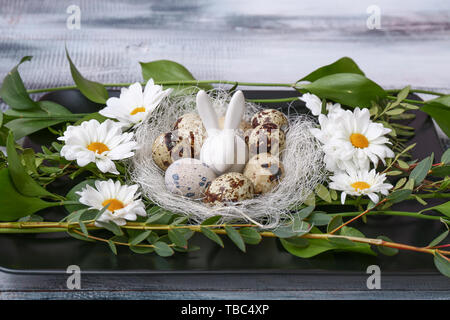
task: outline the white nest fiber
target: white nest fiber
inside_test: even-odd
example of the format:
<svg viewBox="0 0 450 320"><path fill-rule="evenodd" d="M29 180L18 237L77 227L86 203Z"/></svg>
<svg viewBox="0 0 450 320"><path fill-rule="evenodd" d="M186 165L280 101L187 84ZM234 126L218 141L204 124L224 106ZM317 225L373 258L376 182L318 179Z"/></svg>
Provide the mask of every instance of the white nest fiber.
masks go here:
<svg viewBox="0 0 450 320"><path fill-rule="evenodd" d="M200 222L211 216L219 215L223 217L222 221L246 221L255 223L268 229L275 228L290 218L290 210L302 204L318 184L324 179L323 155L318 141L310 134L309 130L315 123L307 116L296 114L288 114L289 126L286 132L286 147L282 154L281 159L285 169L285 177L277 187L270 192L251 199L222 206L211 206L202 202L188 199L170 192L166 189L163 171L155 164L152 158L152 145L155 139L162 133L169 132L174 122L185 113L196 112L195 95L189 94L172 97L163 101L157 109L153 111L150 120L138 128L135 134L140 147L132 161L130 169L131 180L140 185L143 194L160 207L177 213L186 215L195 222ZM227 92L215 90L210 93L211 99L218 115L224 115L226 107L231 97ZM263 109L254 103L246 102L245 120L249 121L253 115Z"/></svg>

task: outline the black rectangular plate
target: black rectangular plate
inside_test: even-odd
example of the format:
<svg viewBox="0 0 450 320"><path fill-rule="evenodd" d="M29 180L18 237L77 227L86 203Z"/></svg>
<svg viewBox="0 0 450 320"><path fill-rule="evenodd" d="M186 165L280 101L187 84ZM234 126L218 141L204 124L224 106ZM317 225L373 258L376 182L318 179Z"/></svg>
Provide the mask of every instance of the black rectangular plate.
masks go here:
<svg viewBox="0 0 450 320"><path fill-rule="evenodd" d="M0 234L0 270L13 273L65 273L67 266L77 264L84 272L101 273L164 273L168 274L183 273L303 273L307 275L334 275L365 272L367 266L376 264L386 273L405 275L437 275L431 256L412 252L401 252L397 256L391 257L380 255L376 257L350 253L324 253L312 259L301 259L287 253L276 239L264 239L258 246L247 246L247 253L242 253L228 240L224 239L225 245L223 249L200 235L193 236L192 243L200 246L201 250L186 254L180 253L168 258L162 258L154 254L141 255L133 253L127 248L120 248L117 256L112 253L106 244L98 243L88 243L74 239L63 233L55 234L26 234L20 235ZM397 242L421 246L428 244L434 237L444 230L443 224L434 221L413 219L406 217L369 216L367 225L357 221L354 225L369 237L385 235ZM410 143L419 142L412 152L414 158L422 159L434 151L436 159L440 159L442 148L430 118L422 112L417 112L417 117L408 124L416 128L416 134ZM94 112L100 107L88 101L75 90L48 93L43 99L58 102L74 112ZM279 98L297 96L295 91L245 91L246 98ZM267 108L282 108L284 112L295 112L304 113L308 111L300 100L290 104L266 104ZM48 210L41 213L46 219L58 220L66 214L61 210ZM420 206L414 202L409 202L397 207L398 210L420 210ZM29 146L36 147L37 140L32 137L26 141ZM63 191L71 187L63 184L59 188ZM111 95L118 95L118 91L111 91Z"/></svg>

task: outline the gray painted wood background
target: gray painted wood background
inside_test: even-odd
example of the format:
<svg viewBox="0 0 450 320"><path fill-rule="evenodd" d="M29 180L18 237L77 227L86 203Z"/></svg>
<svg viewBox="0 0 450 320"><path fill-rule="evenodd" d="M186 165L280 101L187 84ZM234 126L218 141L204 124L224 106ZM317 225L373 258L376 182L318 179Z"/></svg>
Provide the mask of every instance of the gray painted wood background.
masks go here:
<svg viewBox="0 0 450 320"><path fill-rule="evenodd" d="M388 88L399 88L409 84L417 88L450 92L450 0L411 0L391 1L387 0L333 1L315 0L293 1L245 1L171 0L167 1L79 0L0 0L0 75L1 79L24 55L34 55L33 62L22 65L21 72L28 89L73 84L64 54L64 45L68 47L73 59L83 74L90 79L106 83L139 81L141 77L138 61L169 59L182 63L199 79L213 79L268 82L293 82L314 69L344 56L351 56L370 78ZM374 293L352 288L340 293L327 288L309 288L299 285L286 291L276 287L252 291L252 282L224 290L222 283L205 288L201 286L185 292L174 284L155 288L152 280L135 277L134 282L137 292L120 290L130 284L91 276L87 291L72 293L64 288L65 277L15 275L0 273L0 298L187 298L397 298L406 297L419 298L448 298L448 292L428 291L414 292L413 288L401 288L402 296L395 289ZM69 30L66 25L69 15L67 8L71 5L78 5L81 11L80 29ZM370 14L366 12L370 5L377 5L380 10L381 29L369 30L366 24Z"/></svg>
<svg viewBox="0 0 450 320"><path fill-rule="evenodd" d="M247 1L170 0L166 1L80 0L1 0L0 5L0 77L4 76L24 55L34 55L34 60L21 68L26 84L31 88L72 84L64 52L64 44L70 51L73 59L87 77L103 82L124 82L141 80L139 61L170 59L183 63L198 79L213 79L272 82L292 82L316 68L344 56L351 56L371 78L387 88L400 87L410 84L419 88L450 89L449 61L450 57L450 2L443 0L413 0L391 1L387 0L333 1L318 0L288 1L253 0ZM71 4L77 5L81 12L80 29L69 30L65 24L70 15L66 11ZM366 23L369 16L367 8L376 4L380 10L381 29L369 30Z"/></svg>

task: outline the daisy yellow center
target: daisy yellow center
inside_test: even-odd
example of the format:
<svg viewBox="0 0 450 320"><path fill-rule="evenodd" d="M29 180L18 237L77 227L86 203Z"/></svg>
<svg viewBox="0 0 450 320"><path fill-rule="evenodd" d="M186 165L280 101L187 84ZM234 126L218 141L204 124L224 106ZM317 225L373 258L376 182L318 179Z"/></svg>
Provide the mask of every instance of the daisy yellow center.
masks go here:
<svg viewBox="0 0 450 320"><path fill-rule="evenodd" d="M112 212L113 212L116 210L118 210L124 208L124 204L119 200L112 198L114 199L108 199L102 202L102 205L103 207L109 204L108 210Z"/></svg>
<svg viewBox="0 0 450 320"><path fill-rule="evenodd" d="M350 137L350 141L354 147L359 148L366 148L369 146L369 142L367 138L362 134L358 133L353 133Z"/></svg>
<svg viewBox="0 0 450 320"><path fill-rule="evenodd" d="M147 110L143 107L138 107L134 109L133 109L130 114L130 115L134 115L141 112L145 112Z"/></svg>
<svg viewBox="0 0 450 320"><path fill-rule="evenodd" d="M363 181L358 181L351 184L351 186L356 190L354 191L360 190L364 190L370 188L370 185L367 183Z"/></svg>
<svg viewBox="0 0 450 320"><path fill-rule="evenodd" d="M99 142L91 142L87 147L88 150L95 152L99 154L103 153L103 152L111 150L103 143Z"/></svg>

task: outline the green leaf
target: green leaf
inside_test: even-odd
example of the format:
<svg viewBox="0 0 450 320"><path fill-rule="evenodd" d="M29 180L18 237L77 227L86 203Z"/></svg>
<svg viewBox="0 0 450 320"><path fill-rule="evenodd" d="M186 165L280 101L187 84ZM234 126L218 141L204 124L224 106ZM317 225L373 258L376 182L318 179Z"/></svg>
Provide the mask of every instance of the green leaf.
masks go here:
<svg viewBox="0 0 450 320"><path fill-rule="evenodd" d="M401 90L397 95L397 100L395 101L399 103L403 100L409 95L410 90L410 86L407 86Z"/></svg>
<svg viewBox="0 0 450 320"><path fill-rule="evenodd" d="M397 203L406 200L411 195L412 191L408 189L403 189L399 190L396 190L391 193L386 198L394 203Z"/></svg>
<svg viewBox="0 0 450 320"><path fill-rule="evenodd" d="M387 247L383 246L377 246L378 251L383 254L387 256L392 256L396 255L399 251L398 249L394 248ZM390 242L394 242L392 240L385 236L381 236L383 235L377 237L377 239L379 239Z"/></svg>
<svg viewBox="0 0 450 320"><path fill-rule="evenodd" d="M223 242L219 235L218 235L209 228L201 226L200 229L203 235L204 235L211 240L215 242L223 248L224 246Z"/></svg>
<svg viewBox="0 0 450 320"><path fill-rule="evenodd" d="M155 251L159 256L166 257L173 255L174 253L173 249L166 243L161 241L159 241L154 244L155 248L154 246Z"/></svg>
<svg viewBox="0 0 450 320"><path fill-rule="evenodd" d="M18 111L12 109L5 111L5 115L9 121L4 125L12 131L13 131L15 139L19 139L30 134L38 131L64 122L71 121L74 119L74 115L64 107L56 103L49 101L40 101L37 103L40 109L29 111Z"/></svg>
<svg viewBox="0 0 450 320"><path fill-rule="evenodd" d="M188 244L187 241L182 233L176 229L170 229L168 232L168 236L169 238L176 246L185 248Z"/></svg>
<svg viewBox="0 0 450 320"><path fill-rule="evenodd" d="M89 238L84 235L81 235L75 232L71 229L68 229L67 232L70 236L76 239L89 242L95 242L95 240Z"/></svg>
<svg viewBox="0 0 450 320"><path fill-rule="evenodd" d="M449 234L449 230L447 230L441 234L432 241L430 243L427 247L434 247L438 245L445 239L446 239Z"/></svg>
<svg viewBox="0 0 450 320"><path fill-rule="evenodd" d="M330 192L329 191L324 185L320 184L318 184L315 189L315 193L323 200L329 203L332 201L331 198Z"/></svg>
<svg viewBox="0 0 450 320"><path fill-rule="evenodd" d="M152 78L156 82L176 81L191 80L196 80L193 76L191 72L187 70L184 66L176 62L168 60L156 60L158 61L146 62L148 63L140 62L140 63L144 80L147 81ZM212 86L203 84L204 85L198 85L198 87L208 90L212 88ZM177 88L182 87L189 87L193 85L174 85L173 87Z"/></svg>
<svg viewBox="0 0 450 320"><path fill-rule="evenodd" d="M84 235L87 236L89 235L87 228L84 222L82 221L78 221L80 228Z"/></svg>
<svg viewBox="0 0 450 320"><path fill-rule="evenodd" d="M420 185L420 183L424 180L432 166L433 162L433 153L432 155L424 159L414 168L410 174L410 178L414 179L415 185L416 186Z"/></svg>
<svg viewBox="0 0 450 320"><path fill-rule="evenodd" d="M335 237L333 241L325 239L308 239L309 243L308 247L297 246L291 243L291 239L280 239L283 246L289 253L302 258L310 258L327 251L334 250L340 250L353 252L371 255L375 255L369 244L352 242L351 246L347 241L334 240L336 239ZM365 236L359 231L350 227L343 227L341 230L341 235L365 238ZM312 228L311 233L316 234L321 234L320 230L316 228Z"/></svg>
<svg viewBox="0 0 450 320"><path fill-rule="evenodd" d="M445 165L447 166L437 167L432 168L432 170L431 175L439 177L443 177L450 176L450 165Z"/></svg>
<svg viewBox="0 0 450 320"><path fill-rule="evenodd" d="M439 212L448 217L450 217L450 201L447 201L447 202L440 205L434 206L420 211L420 213L427 211L434 210Z"/></svg>
<svg viewBox="0 0 450 320"><path fill-rule="evenodd" d="M297 219L303 220L309 217L313 211L315 207L316 206L309 206L302 209L295 213L295 216L299 218Z"/></svg>
<svg viewBox="0 0 450 320"><path fill-rule="evenodd" d="M117 255L117 249L115 244L111 239L110 241L109 239L108 244L112 252L116 255Z"/></svg>
<svg viewBox="0 0 450 320"><path fill-rule="evenodd" d="M298 246L291 243L289 239L280 239L283 246L288 252L298 257L305 258L310 258L327 251L337 248L326 239L309 239L309 245L305 247ZM322 233L316 228L312 228L311 233Z"/></svg>
<svg viewBox="0 0 450 320"><path fill-rule="evenodd" d="M401 188L405 183L406 183L407 179L408 178L404 177L400 179L399 179L396 184L394 188L394 190Z"/></svg>
<svg viewBox="0 0 450 320"><path fill-rule="evenodd" d="M283 225L276 228L273 232L277 237L282 238L288 238L296 236L300 236L309 232L310 230L310 225L306 222L294 219L293 221L294 222L287 225Z"/></svg>
<svg viewBox="0 0 450 320"><path fill-rule="evenodd" d="M9 172L12 180L17 190L19 190L23 195L33 197L45 197L58 198L55 195L47 191L28 175L25 168L22 164L20 160L19 156L16 150L13 135L10 131L7 140L7 146L8 162Z"/></svg>
<svg viewBox="0 0 450 320"><path fill-rule="evenodd" d="M304 238L294 237L293 238L289 238L281 239L281 240L286 242L293 246L301 248L307 248L305 247L309 246L309 240Z"/></svg>
<svg viewBox="0 0 450 320"><path fill-rule="evenodd" d="M115 235L117 236L121 236L124 234L120 226L119 226L115 223L111 221L106 222L104 221L97 221L96 223L101 227L102 227L111 232Z"/></svg>
<svg viewBox="0 0 450 320"><path fill-rule="evenodd" d="M298 81L298 82L303 81L308 81L312 82L318 79L332 74L341 73L352 73L359 74L364 76L364 74L357 65L351 58L347 57L343 57L331 64L321 67L317 69Z"/></svg>
<svg viewBox="0 0 450 320"><path fill-rule="evenodd" d="M333 216L331 220L329 222L327 228L327 233L330 233L337 228L343 224L343 221L342 216L338 215L334 216ZM339 231L340 231L339 229L338 233L339 235Z"/></svg>
<svg viewBox="0 0 450 320"><path fill-rule="evenodd" d="M139 233L135 236L131 238L130 237L129 243L130 245L135 246L137 245L148 238L150 235L152 231L151 230L147 230Z"/></svg>
<svg viewBox="0 0 450 320"><path fill-rule="evenodd" d="M450 138L450 95L446 95L448 96L443 96L426 102L420 109L421 111L425 112L431 116L435 120L439 126L445 133Z"/></svg>
<svg viewBox="0 0 450 320"><path fill-rule="evenodd" d="M239 232L237 230L230 226L225 226L225 230L228 236L233 242L241 251L245 252L246 250L245 244L243 239Z"/></svg>
<svg viewBox="0 0 450 320"><path fill-rule="evenodd" d="M353 242L354 245L349 247L340 247L340 249L347 251L355 252L370 255L376 255L376 253L372 250L370 245L366 243L363 243ZM341 230L341 235L343 236L354 237L365 238L364 234L358 230L354 228L346 226L344 226Z"/></svg>
<svg viewBox="0 0 450 320"><path fill-rule="evenodd" d="M392 170L394 171L390 171L386 172L386 175L389 176L395 176L400 175L404 172L397 170Z"/></svg>
<svg viewBox="0 0 450 320"><path fill-rule="evenodd" d="M40 222L44 221L43 217L39 215L35 215L33 214L19 219L16 221L23 222Z"/></svg>
<svg viewBox="0 0 450 320"><path fill-rule="evenodd" d="M243 239L245 243L253 245L259 244L261 240L261 236L260 233L253 228L251 227L245 227L238 230Z"/></svg>
<svg viewBox="0 0 450 320"><path fill-rule="evenodd" d="M332 218L332 216L328 214L324 213L326 212L316 211L318 212L313 212L308 219L308 221L312 224L316 226L321 226L328 225L328 224Z"/></svg>
<svg viewBox="0 0 450 320"><path fill-rule="evenodd" d="M331 243L339 247L351 247L356 245L357 244L348 239L344 238L331 238L329 239L330 243Z"/></svg>
<svg viewBox="0 0 450 320"><path fill-rule="evenodd" d="M446 150L441 157L441 162L445 164L450 164L450 148Z"/></svg>
<svg viewBox="0 0 450 320"><path fill-rule="evenodd" d="M145 223L146 224L159 224L157 223L164 224L168 224L169 220L171 219L173 214L170 212L165 210L158 207L154 207L156 211L157 212L153 214L149 214L149 216Z"/></svg>
<svg viewBox="0 0 450 320"><path fill-rule="evenodd" d="M151 253L155 251L155 249L151 247L131 246L130 246L130 250L135 253L140 254L146 254Z"/></svg>
<svg viewBox="0 0 450 320"><path fill-rule="evenodd" d="M371 107L372 103L377 101L387 96L387 94L379 85L367 78L359 74L351 73L338 73L320 78L311 83L300 85L301 88L318 96L323 99L328 99L352 107Z"/></svg>
<svg viewBox="0 0 450 320"><path fill-rule="evenodd" d="M445 276L450 278L450 261L445 257L440 254L441 253L436 252L434 256L434 263L437 269Z"/></svg>
<svg viewBox="0 0 450 320"><path fill-rule="evenodd" d="M67 48L66 49L66 56L69 62L70 66L70 70L74 81L77 87L84 96L90 100L97 103L102 104L106 104L106 100L109 98L108 93L104 86L100 83L88 80L89 79L84 78L73 63L69 55Z"/></svg>
<svg viewBox="0 0 450 320"><path fill-rule="evenodd" d="M18 65L15 66L6 76L3 81L2 86L0 89L0 96L4 101L7 104L13 109L20 110L25 110L38 109L39 107L37 103L30 98L18 71L18 68L23 62L30 61L32 57L31 56L27 56L22 58Z"/></svg>
<svg viewBox="0 0 450 320"><path fill-rule="evenodd" d="M217 216L213 216L206 219L200 224L203 226L210 225L214 225L223 217L220 215L215 215Z"/></svg>

